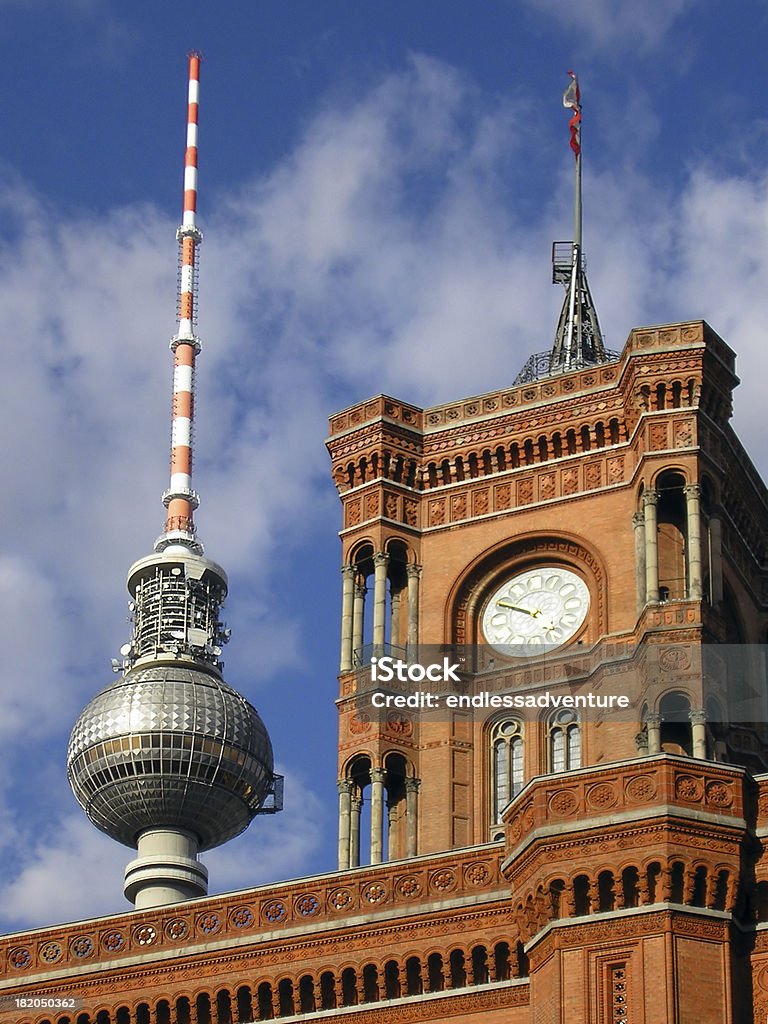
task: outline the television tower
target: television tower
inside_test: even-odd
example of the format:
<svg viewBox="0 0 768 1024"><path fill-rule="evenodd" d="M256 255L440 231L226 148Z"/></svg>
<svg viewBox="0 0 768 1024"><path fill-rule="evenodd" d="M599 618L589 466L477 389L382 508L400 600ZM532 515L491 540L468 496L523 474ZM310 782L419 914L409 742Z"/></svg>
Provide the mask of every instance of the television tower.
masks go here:
<svg viewBox="0 0 768 1024"><path fill-rule="evenodd" d="M196 224L197 197L198 109L200 54L189 55L188 112L182 223L177 232L180 260L177 331L171 340L174 362L170 485L162 497L166 510L165 528L150 554L130 566L127 584L131 597L132 637L121 649L122 663L112 661L121 678L97 694L83 710L71 734L66 767L74 794L94 825L121 843L137 849L137 857L126 866L124 893L139 909L170 904L207 894L207 871L197 855L243 832L255 815L282 809L282 777L274 775L272 747L266 728L253 706L223 680L220 656L230 633L219 616L227 591L227 577L220 565L205 557L193 523L199 499L192 486L195 360L202 346L195 332L198 248L203 238Z"/></svg>

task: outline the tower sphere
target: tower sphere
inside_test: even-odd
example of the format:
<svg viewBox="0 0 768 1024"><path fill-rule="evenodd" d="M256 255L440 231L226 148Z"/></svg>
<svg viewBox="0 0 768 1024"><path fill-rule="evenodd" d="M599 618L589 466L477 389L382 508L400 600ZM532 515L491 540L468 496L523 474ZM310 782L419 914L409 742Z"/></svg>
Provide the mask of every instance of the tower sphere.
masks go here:
<svg viewBox="0 0 768 1024"><path fill-rule="evenodd" d="M217 676L183 664L152 663L136 667L96 695L84 709L72 731L67 758L68 777L77 799L94 825L117 841L134 848L142 831L163 827L187 830L198 838L200 850L216 847L244 830L261 807L273 779L273 753L267 731L254 706Z"/></svg>

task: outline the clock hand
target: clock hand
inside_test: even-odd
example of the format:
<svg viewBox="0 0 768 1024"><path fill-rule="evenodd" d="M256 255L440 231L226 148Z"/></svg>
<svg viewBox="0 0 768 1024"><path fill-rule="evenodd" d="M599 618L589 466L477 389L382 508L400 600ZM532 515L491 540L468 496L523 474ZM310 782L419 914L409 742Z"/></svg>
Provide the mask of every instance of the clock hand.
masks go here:
<svg viewBox="0 0 768 1024"><path fill-rule="evenodd" d="M496 602L497 606L508 608L526 613L532 617L535 618L541 614L540 609L531 609L515 605L502 599Z"/></svg>

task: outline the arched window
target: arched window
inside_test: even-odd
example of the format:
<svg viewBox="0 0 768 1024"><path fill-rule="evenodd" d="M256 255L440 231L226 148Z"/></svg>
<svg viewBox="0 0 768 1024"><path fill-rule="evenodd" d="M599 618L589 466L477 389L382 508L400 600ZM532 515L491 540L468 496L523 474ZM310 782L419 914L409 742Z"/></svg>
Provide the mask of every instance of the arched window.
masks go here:
<svg viewBox="0 0 768 1024"><path fill-rule="evenodd" d="M550 719L549 735L550 771L554 773L573 770L581 767L581 735L578 717L572 710L560 710Z"/></svg>
<svg viewBox="0 0 768 1024"><path fill-rule="evenodd" d="M491 733L492 797L492 819L495 824L501 820L501 813L508 802L522 789L524 782L524 773L523 758L524 746L521 723L516 720L505 720L495 724Z"/></svg>

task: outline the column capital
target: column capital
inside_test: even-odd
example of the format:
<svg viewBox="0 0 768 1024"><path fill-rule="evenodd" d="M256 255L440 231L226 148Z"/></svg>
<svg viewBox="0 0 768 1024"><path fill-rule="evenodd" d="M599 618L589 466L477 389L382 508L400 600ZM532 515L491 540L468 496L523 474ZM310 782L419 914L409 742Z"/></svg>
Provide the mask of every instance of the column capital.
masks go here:
<svg viewBox="0 0 768 1024"><path fill-rule="evenodd" d="M418 793L421 784L421 780L416 778L406 778L404 783L405 787L406 793Z"/></svg>
<svg viewBox="0 0 768 1024"><path fill-rule="evenodd" d="M383 783L385 779L386 775L386 770L382 767L373 767L370 772L372 784L379 782Z"/></svg>
<svg viewBox="0 0 768 1024"><path fill-rule="evenodd" d="M638 511L633 514L632 519L632 523L634 528L638 528L644 526L645 522L645 517L644 512Z"/></svg>
<svg viewBox="0 0 768 1024"><path fill-rule="evenodd" d="M643 492L642 499L644 508L650 505L655 506L658 504L659 496L659 492L653 489L649 489Z"/></svg>
<svg viewBox="0 0 768 1024"><path fill-rule="evenodd" d="M692 725L705 725L707 721L706 713L704 709L699 708L697 709L691 709L688 713L688 717Z"/></svg>
<svg viewBox="0 0 768 1024"><path fill-rule="evenodd" d="M647 732L643 731L636 734L635 737L635 742L638 752L643 752L647 755L649 742Z"/></svg>
<svg viewBox="0 0 768 1024"><path fill-rule="evenodd" d="M350 795L352 792L353 783L347 779L338 779L337 782L337 788L340 795Z"/></svg>
<svg viewBox="0 0 768 1024"><path fill-rule="evenodd" d="M367 588L366 583L364 579L358 579L358 581L355 585L355 592L357 597L362 597L364 598L367 592Z"/></svg>
<svg viewBox="0 0 768 1024"><path fill-rule="evenodd" d="M656 728L660 727L662 719L660 714L654 713L649 713L646 717L646 722L647 726Z"/></svg>
<svg viewBox="0 0 768 1024"><path fill-rule="evenodd" d="M411 563L406 564L406 573L408 578L412 578L419 579L422 574L422 566L417 564Z"/></svg>
<svg viewBox="0 0 768 1024"><path fill-rule="evenodd" d="M341 572L344 577L351 577L353 580L357 572L357 566L351 563L341 565Z"/></svg>
<svg viewBox="0 0 768 1024"><path fill-rule="evenodd" d="M684 485L683 490L686 498L700 497L701 493L701 485L696 482Z"/></svg>
<svg viewBox="0 0 768 1024"><path fill-rule="evenodd" d="M374 553L373 557L374 567L384 566L388 566L390 559L389 553L382 551Z"/></svg>

